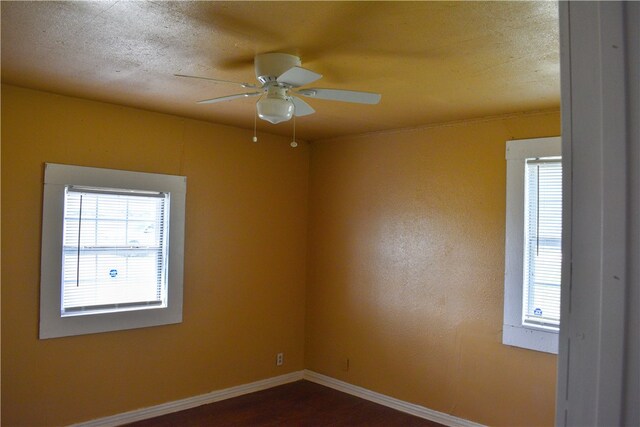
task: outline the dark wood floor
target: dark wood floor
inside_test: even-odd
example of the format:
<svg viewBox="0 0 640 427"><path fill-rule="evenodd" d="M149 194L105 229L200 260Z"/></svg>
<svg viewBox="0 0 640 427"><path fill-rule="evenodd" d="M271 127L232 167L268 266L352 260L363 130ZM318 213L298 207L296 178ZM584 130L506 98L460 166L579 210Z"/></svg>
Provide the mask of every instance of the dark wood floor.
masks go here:
<svg viewBox="0 0 640 427"><path fill-rule="evenodd" d="M407 414L307 381L299 381L293 383L163 416L128 425L137 427L192 426L356 426L382 426L386 427L401 426L441 427L442 425Z"/></svg>

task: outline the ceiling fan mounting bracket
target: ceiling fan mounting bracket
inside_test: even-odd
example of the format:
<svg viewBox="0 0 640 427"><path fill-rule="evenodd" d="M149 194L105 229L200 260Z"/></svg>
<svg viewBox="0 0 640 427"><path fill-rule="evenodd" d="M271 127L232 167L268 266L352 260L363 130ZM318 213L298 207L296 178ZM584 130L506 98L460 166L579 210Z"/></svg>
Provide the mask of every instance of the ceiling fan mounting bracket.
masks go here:
<svg viewBox="0 0 640 427"><path fill-rule="evenodd" d="M264 88L268 98L276 98L286 100L290 100L291 97L288 94L288 87L277 84L272 84L274 85L269 85Z"/></svg>
<svg viewBox="0 0 640 427"><path fill-rule="evenodd" d="M261 76L256 79L260 82L262 86L263 87L267 86L269 83L273 83L272 82L277 84L277 77L275 76Z"/></svg>
<svg viewBox="0 0 640 427"><path fill-rule="evenodd" d="M264 85L269 82L276 81L278 77L291 68L301 66L301 61L299 57L293 55L281 53L267 53L265 54L258 54L255 58L255 72L257 80Z"/></svg>

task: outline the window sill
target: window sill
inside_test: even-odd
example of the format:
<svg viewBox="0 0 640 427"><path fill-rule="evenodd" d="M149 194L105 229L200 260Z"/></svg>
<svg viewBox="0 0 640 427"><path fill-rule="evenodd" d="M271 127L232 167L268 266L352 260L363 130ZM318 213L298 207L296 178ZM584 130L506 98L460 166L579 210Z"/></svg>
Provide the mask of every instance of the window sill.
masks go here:
<svg viewBox="0 0 640 427"><path fill-rule="evenodd" d="M547 353L558 354L558 332L520 326L506 325L503 325L503 344Z"/></svg>

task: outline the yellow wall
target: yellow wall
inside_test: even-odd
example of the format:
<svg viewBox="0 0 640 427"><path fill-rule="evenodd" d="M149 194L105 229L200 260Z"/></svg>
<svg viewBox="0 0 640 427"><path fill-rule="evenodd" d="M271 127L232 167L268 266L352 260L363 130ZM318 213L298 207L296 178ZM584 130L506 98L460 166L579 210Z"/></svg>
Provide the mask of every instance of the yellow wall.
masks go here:
<svg viewBox="0 0 640 427"><path fill-rule="evenodd" d="M303 369L306 232L309 153L305 144L291 150L288 138L263 135L258 145L251 142L252 132L187 119L7 86L2 86L2 223L2 425L64 425L170 401ZM38 340L40 250L43 162L72 164L188 176L186 219L183 324L47 340ZM275 368L275 353L285 352L285 367Z"/></svg>
<svg viewBox="0 0 640 427"><path fill-rule="evenodd" d="M305 368L432 409L489 425L553 425L554 415L556 356L501 345L503 302L505 195L505 140L559 135L560 120L558 112L467 123L319 142L312 145L310 177L310 201Z"/></svg>
<svg viewBox="0 0 640 427"><path fill-rule="evenodd" d="M320 142L291 149L286 138L262 134L260 144L250 143L251 132L182 118L18 88L2 86L2 391L2 425L55 425L83 421L192 396L305 368L443 412L489 425L553 425L556 357L501 345L504 246L505 140L559 135L559 113L529 115ZM188 177L186 232L184 323L176 325L38 341L39 266L43 162L51 162L184 175ZM285 367L274 367L275 352L286 352Z"/></svg>

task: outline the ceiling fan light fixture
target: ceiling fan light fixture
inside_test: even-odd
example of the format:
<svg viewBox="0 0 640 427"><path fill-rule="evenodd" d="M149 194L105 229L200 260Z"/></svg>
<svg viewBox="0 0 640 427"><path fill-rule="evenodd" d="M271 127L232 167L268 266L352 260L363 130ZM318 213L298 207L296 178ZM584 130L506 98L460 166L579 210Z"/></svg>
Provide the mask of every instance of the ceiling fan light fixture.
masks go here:
<svg viewBox="0 0 640 427"><path fill-rule="evenodd" d="M290 120L292 118L294 111L294 103L286 96L286 92L281 88L276 87L268 90L267 96L260 99L257 103L257 113L259 118L275 124Z"/></svg>

